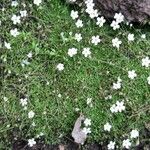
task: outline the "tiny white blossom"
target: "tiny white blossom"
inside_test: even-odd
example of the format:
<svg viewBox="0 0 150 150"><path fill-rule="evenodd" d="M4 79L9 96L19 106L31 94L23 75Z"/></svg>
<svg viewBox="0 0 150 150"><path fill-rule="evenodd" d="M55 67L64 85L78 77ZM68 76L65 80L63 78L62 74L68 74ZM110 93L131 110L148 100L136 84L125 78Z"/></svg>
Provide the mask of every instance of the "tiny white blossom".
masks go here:
<svg viewBox="0 0 150 150"><path fill-rule="evenodd" d="M139 137L139 131L137 130L132 130L130 133L130 137L132 138L136 138Z"/></svg>
<svg viewBox="0 0 150 150"><path fill-rule="evenodd" d="M101 40L98 35L96 36L92 36L92 38L91 43L95 45L96 45L101 42Z"/></svg>
<svg viewBox="0 0 150 150"><path fill-rule="evenodd" d="M72 48L68 49L68 54L71 58L72 57L77 54L77 49L75 48Z"/></svg>
<svg viewBox="0 0 150 150"><path fill-rule="evenodd" d="M114 113L118 112L118 110L115 104L113 104L110 109L111 112Z"/></svg>
<svg viewBox="0 0 150 150"><path fill-rule="evenodd" d="M35 142L34 138L30 139L28 139L28 143L29 147L34 147L32 146L36 144L36 140Z"/></svg>
<svg viewBox="0 0 150 150"><path fill-rule="evenodd" d="M121 88L121 82L116 82L118 83L113 83L113 89L117 90Z"/></svg>
<svg viewBox="0 0 150 150"><path fill-rule="evenodd" d="M83 23L82 20L78 19L76 23L74 24L78 27L76 28L80 28L83 27Z"/></svg>
<svg viewBox="0 0 150 150"><path fill-rule="evenodd" d="M89 14L90 18L92 18L92 19L96 17L98 17L98 10L97 9L93 9Z"/></svg>
<svg viewBox="0 0 150 150"><path fill-rule="evenodd" d="M78 18L78 11L76 11L72 10L70 16L71 16L73 20L77 18Z"/></svg>
<svg viewBox="0 0 150 150"><path fill-rule="evenodd" d="M10 32L11 35L15 37L16 37L20 34L17 29L16 27L15 29L11 29Z"/></svg>
<svg viewBox="0 0 150 150"><path fill-rule="evenodd" d="M85 126L88 127L86 126L91 126L91 119L86 118L84 121Z"/></svg>
<svg viewBox="0 0 150 150"><path fill-rule="evenodd" d="M107 144L108 150L114 150L115 148L115 142L111 141L110 141L108 145Z"/></svg>
<svg viewBox="0 0 150 150"><path fill-rule="evenodd" d="M42 0L34 0L33 3L38 6L42 3Z"/></svg>
<svg viewBox="0 0 150 150"><path fill-rule="evenodd" d="M128 71L128 77L131 79L135 79L133 78L137 77L137 73L136 75L135 70L131 70L133 71Z"/></svg>
<svg viewBox="0 0 150 150"><path fill-rule="evenodd" d="M64 70L64 64L60 63L55 67L60 71Z"/></svg>
<svg viewBox="0 0 150 150"><path fill-rule="evenodd" d="M128 41L134 41L135 37L134 39L134 34L129 33L128 36Z"/></svg>
<svg viewBox="0 0 150 150"><path fill-rule="evenodd" d="M113 20L110 26L114 29L113 30L119 29L120 28L120 24L119 26L118 22L114 21Z"/></svg>
<svg viewBox="0 0 150 150"><path fill-rule="evenodd" d="M141 37L143 39L147 38L146 37L146 34L142 34Z"/></svg>
<svg viewBox="0 0 150 150"><path fill-rule="evenodd" d="M4 96L3 99L6 103L8 100L8 98Z"/></svg>
<svg viewBox="0 0 150 150"><path fill-rule="evenodd" d="M125 110L124 102L122 101L119 102L118 100L116 103L116 108L117 112L121 112Z"/></svg>
<svg viewBox="0 0 150 150"><path fill-rule="evenodd" d="M120 45L121 43L122 45L122 41L121 41L117 38L113 39L112 40L113 47L115 47L119 49Z"/></svg>
<svg viewBox="0 0 150 150"><path fill-rule="evenodd" d="M149 57L146 57L142 59L142 66L147 67L149 67L150 65L150 61Z"/></svg>
<svg viewBox="0 0 150 150"><path fill-rule="evenodd" d="M87 134L91 133L91 128L88 128L84 127L82 131L83 132L87 135Z"/></svg>
<svg viewBox="0 0 150 150"><path fill-rule="evenodd" d="M110 131L112 127L108 122L104 125L104 130L110 132Z"/></svg>
<svg viewBox="0 0 150 150"><path fill-rule="evenodd" d="M18 24L16 23L20 24L21 21L20 20L21 17L19 16L13 15L11 19L12 20L14 25Z"/></svg>
<svg viewBox="0 0 150 150"><path fill-rule="evenodd" d="M6 42L4 42L4 46L8 49L11 49L11 44Z"/></svg>
<svg viewBox="0 0 150 150"><path fill-rule="evenodd" d="M16 7L18 4L18 2L16 1L12 1L11 6L12 6Z"/></svg>
<svg viewBox="0 0 150 150"><path fill-rule="evenodd" d="M127 140L123 140L123 142L122 146L126 148L127 149L129 149L131 145L131 143L129 139L125 139Z"/></svg>
<svg viewBox="0 0 150 150"><path fill-rule="evenodd" d="M96 24L100 27L104 26L103 25L106 21L104 17L103 16L99 18L98 16Z"/></svg>
<svg viewBox="0 0 150 150"><path fill-rule="evenodd" d="M20 101L20 103L22 106L23 107L27 105L27 98L21 98Z"/></svg>
<svg viewBox="0 0 150 150"><path fill-rule="evenodd" d="M90 48L83 48L82 54L86 57L90 56L91 54Z"/></svg>
<svg viewBox="0 0 150 150"><path fill-rule="evenodd" d="M114 19L115 18L117 23L120 23L124 21L124 15L123 17L122 13L115 13Z"/></svg>
<svg viewBox="0 0 150 150"><path fill-rule="evenodd" d="M27 11L25 10L21 11L20 10L21 17L26 17L27 15Z"/></svg>
<svg viewBox="0 0 150 150"><path fill-rule="evenodd" d="M82 39L82 37L80 33L76 33L75 36L75 41L76 39L79 43Z"/></svg>
<svg viewBox="0 0 150 150"><path fill-rule="evenodd" d="M29 52L27 55L28 58L32 58L32 52Z"/></svg>
<svg viewBox="0 0 150 150"><path fill-rule="evenodd" d="M87 98L87 106L88 104L91 108L93 106L92 103L92 98Z"/></svg>
<svg viewBox="0 0 150 150"><path fill-rule="evenodd" d="M28 118L31 119L34 117L35 113L31 110L28 114Z"/></svg>

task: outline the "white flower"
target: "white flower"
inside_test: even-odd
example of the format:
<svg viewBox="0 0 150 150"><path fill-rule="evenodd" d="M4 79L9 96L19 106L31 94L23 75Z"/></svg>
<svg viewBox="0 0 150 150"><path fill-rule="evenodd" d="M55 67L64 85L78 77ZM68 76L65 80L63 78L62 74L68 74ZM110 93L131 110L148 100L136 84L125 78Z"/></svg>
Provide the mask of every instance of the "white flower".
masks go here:
<svg viewBox="0 0 150 150"><path fill-rule="evenodd" d="M33 3L38 6L42 3L42 0L34 0Z"/></svg>
<svg viewBox="0 0 150 150"><path fill-rule="evenodd" d="M104 17L103 16L99 18L98 16L96 24L100 27L104 26L103 25L106 21Z"/></svg>
<svg viewBox="0 0 150 150"><path fill-rule="evenodd" d="M29 60L25 59L27 60L22 60L21 65L23 67L25 67L25 65L29 65L31 63L27 61Z"/></svg>
<svg viewBox="0 0 150 150"><path fill-rule="evenodd" d="M11 19L13 21L13 25L14 23L16 26L17 22L19 25L21 21L20 20L21 17L19 16L13 15Z"/></svg>
<svg viewBox="0 0 150 150"><path fill-rule="evenodd" d="M88 128L84 127L82 131L83 132L87 135L87 134L91 133L91 128Z"/></svg>
<svg viewBox="0 0 150 150"><path fill-rule="evenodd" d="M141 37L143 39L147 38L146 37L146 34L142 34Z"/></svg>
<svg viewBox="0 0 150 150"><path fill-rule="evenodd" d="M113 89L117 90L121 88L121 82L116 82L118 83L113 83Z"/></svg>
<svg viewBox="0 0 150 150"><path fill-rule="evenodd" d="M108 145L107 144L108 150L112 150L115 149L115 142L111 141L110 141Z"/></svg>
<svg viewBox="0 0 150 150"><path fill-rule="evenodd" d="M131 143L129 139L125 139L127 140L123 140L123 142L122 146L126 148L127 149L129 149L131 145Z"/></svg>
<svg viewBox="0 0 150 150"><path fill-rule="evenodd" d="M77 54L77 49L75 48L72 48L68 49L68 54L71 58L72 57Z"/></svg>
<svg viewBox="0 0 150 150"><path fill-rule="evenodd" d="M90 48L83 48L82 54L86 57L90 56L91 54Z"/></svg>
<svg viewBox="0 0 150 150"><path fill-rule="evenodd" d="M114 103L110 109L111 112L114 113L118 112L118 110L116 106L116 104L115 105Z"/></svg>
<svg viewBox="0 0 150 150"><path fill-rule="evenodd" d="M86 126L91 126L91 119L86 118L84 121L85 126L88 127Z"/></svg>
<svg viewBox="0 0 150 150"><path fill-rule="evenodd" d="M142 59L142 66L149 67L150 65L150 61L149 57L146 57Z"/></svg>
<svg viewBox="0 0 150 150"><path fill-rule="evenodd" d="M30 139L28 139L28 143L29 147L31 147L36 144L36 140L35 142L34 138Z"/></svg>
<svg viewBox="0 0 150 150"><path fill-rule="evenodd" d="M8 100L8 98L4 96L3 99L6 103Z"/></svg>
<svg viewBox="0 0 150 150"><path fill-rule="evenodd" d="M55 67L60 71L64 70L64 64L60 63Z"/></svg>
<svg viewBox="0 0 150 150"><path fill-rule="evenodd" d="M120 45L122 42L117 38L113 39L112 40L113 47L115 47L119 49Z"/></svg>
<svg viewBox="0 0 150 150"><path fill-rule="evenodd" d="M119 29L120 28L120 24L119 26L118 22L114 21L113 20L110 26L114 29L113 30Z"/></svg>
<svg viewBox="0 0 150 150"><path fill-rule="evenodd" d="M77 18L78 18L78 11L76 11L72 10L71 13L71 15L69 16L71 16L73 20Z"/></svg>
<svg viewBox="0 0 150 150"><path fill-rule="evenodd" d="M134 34L129 33L128 36L128 41L134 41L135 37L134 39Z"/></svg>
<svg viewBox="0 0 150 150"><path fill-rule="evenodd" d="M16 1L12 1L11 6L12 6L16 7L18 4L18 2Z"/></svg>
<svg viewBox="0 0 150 150"><path fill-rule="evenodd" d="M96 8L95 10L93 9L89 14L91 19L92 18L93 20L93 18L98 17L98 10Z"/></svg>
<svg viewBox="0 0 150 150"><path fill-rule="evenodd" d="M139 137L139 131L137 130L132 130L130 133L130 137L132 138L136 138Z"/></svg>
<svg viewBox="0 0 150 150"><path fill-rule="evenodd" d="M124 15L123 17L122 13L115 13L114 19L115 18L117 23L120 23L124 21Z"/></svg>
<svg viewBox="0 0 150 150"><path fill-rule="evenodd" d="M15 37L16 37L20 34L17 29L17 28L10 30L10 34Z"/></svg>
<svg viewBox="0 0 150 150"><path fill-rule="evenodd" d="M34 117L35 113L31 110L28 114L28 118L31 119Z"/></svg>
<svg viewBox="0 0 150 150"><path fill-rule="evenodd" d="M93 106L92 105L92 98L87 98L87 105Z"/></svg>
<svg viewBox="0 0 150 150"><path fill-rule="evenodd" d="M21 11L20 10L21 17L26 17L27 15L27 11L25 10Z"/></svg>
<svg viewBox="0 0 150 150"><path fill-rule="evenodd" d="M27 105L27 98L23 98L25 99L21 98L20 101L20 103L22 106L23 107Z"/></svg>
<svg viewBox="0 0 150 150"><path fill-rule="evenodd" d="M83 23L82 20L78 19L76 23L75 23L77 27L78 28L79 28L83 27Z"/></svg>
<svg viewBox="0 0 150 150"><path fill-rule="evenodd" d="M96 45L101 42L101 41L98 35L96 36L92 36L92 38L91 43L95 45Z"/></svg>
<svg viewBox="0 0 150 150"><path fill-rule="evenodd" d="M82 39L82 37L80 33L76 33L75 36L75 41L76 39L79 43Z"/></svg>
<svg viewBox="0 0 150 150"><path fill-rule="evenodd" d="M104 130L110 132L110 131L112 127L108 122L104 125Z"/></svg>
<svg viewBox="0 0 150 150"><path fill-rule="evenodd" d="M135 70L131 70L133 71L128 71L128 77L131 79L135 79L133 78L137 77L137 73L136 75Z"/></svg>
<svg viewBox="0 0 150 150"><path fill-rule="evenodd" d="M11 44L6 42L4 42L4 46L8 49L11 49Z"/></svg>
<svg viewBox="0 0 150 150"><path fill-rule="evenodd" d="M125 110L124 102L122 100L121 102L117 101L116 104L116 108L117 112L121 112Z"/></svg>
<svg viewBox="0 0 150 150"><path fill-rule="evenodd" d="M150 85L150 75L147 79L148 84Z"/></svg>
<svg viewBox="0 0 150 150"><path fill-rule="evenodd" d="M32 52L29 52L27 55L28 58L32 58Z"/></svg>

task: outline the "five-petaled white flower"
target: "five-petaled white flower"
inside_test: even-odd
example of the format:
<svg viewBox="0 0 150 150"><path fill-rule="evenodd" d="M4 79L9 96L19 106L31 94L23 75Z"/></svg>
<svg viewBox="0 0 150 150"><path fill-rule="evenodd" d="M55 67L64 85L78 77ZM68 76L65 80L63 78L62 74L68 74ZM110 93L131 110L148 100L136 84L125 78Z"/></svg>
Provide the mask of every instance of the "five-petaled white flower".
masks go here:
<svg viewBox="0 0 150 150"><path fill-rule="evenodd" d="M34 138L30 139L28 139L28 143L29 147L34 147L32 146L36 144L36 140L35 142Z"/></svg>
<svg viewBox="0 0 150 150"><path fill-rule="evenodd" d="M86 118L84 121L85 126L88 127L86 126L91 126L91 119Z"/></svg>
<svg viewBox="0 0 150 150"><path fill-rule="evenodd" d="M11 44L6 42L4 42L4 46L8 49L11 49Z"/></svg>
<svg viewBox="0 0 150 150"><path fill-rule="evenodd" d="M13 15L11 19L12 20L14 25L18 24L16 23L20 24L21 21L20 20L21 17L19 16Z"/></svg>
<svg viewBox="0 0 150 150"><path fill-rule="evenodd" d="M149 67L150 65L150 61L149 57L146 57L142 59L142 66L147 67Z"/></svg>
<svg viewBox="0 0 150 150"><path fill-rule="evenodd" d="M60 63L55 67L60 71L64 70L64 64Z"/></svg>
<svg viewBox="0 0 150 150"><path fill-rule="evenodd" d="M130 133L130 136L131 138L135 138L139 137L139 131L135 129L136 130L132 130Z"/></svg>
<svg viewBox="0 0 150 150"><path fill-rule="evenodd" d="M131 145L131 143L129 139L125 139L127 140L123 140L123 142L122 146L126 148L127 149L129 149Z"/></svg>
<svg viewBox="0 0 150 150"><path fill-rule="evenodd" d="M31 110L28 114L28 118L31 119L34 117L35 113Z"/></svg>
<svg viewBox="0 0 150 150"><path fill-rule="evenodd" d="M11 29L10 32L11 35L15 37L16 37L21 33L19 33L17 28L13 29Z"/></svg>
<svg viewBox="0 0 150 150"><path fill-rule="evenodd" d="M108 122L104 125L104 130L110 132L110 131L112 127Z"/></svg>
<svg viewBox="0 0 150 150"><path fill-rule="evenodd" d="M101 42L101 40L98 35L96 36L92 36L91 43L95 45L96 45Z"/></svg>
<svg viewBox="0 0 150 150"><path fill-rule="evenodd" d="M96 24L100 27L104 26L103 25L106 21L104 17L102 16L103 17L98 17L97 20Z"/></svg>
<svg viewBox="0 0 150 150"><path fill-rule="evenodd" d="M70 15L73 20L77 18L78 18L78 11L76 11L72 10Z"/></svg>
<svg viewBox="0 0 150 150"><path fill-rule="evenodd" d="M87 136L87 134L91 133L91 128L87 128L85 126L82 130L82 132L84 132Z"/></svg>
<svg viewBox="0 0 150 150"><path fill-rule="evenodd" d="M110 26L114 29L113 30L119 29L120 28L120 24L119 26L118 22L114 21L113 20Z"/></svg>
<svg viewBox="0 0 150 150"><path fill-rule="evenodd" d="M117 112L121 112L125 110L124 101L117 101L116 104L116 108Z"/></svg>
<svg viewBox="0 0 150 150"><path fill-rule="evenodd" d="M21 98L20 101L20 103L22 106L23 107L27 105L27 98Z"/></svg>
<svg viewBox="0 0 150 150"><path fill-rule="evenodd" d="M12 6L16 7L18 4L18 2L16 1L12 1L11 6Z"/></svg>
<svg viewBox="0 0 150 150"><path fill-rule="evenodd" d="M111 140L107 146L108 150L114 150L115 148L115 142L112 141Z"/></svg>
<svg viewBox="0 0 150 150"><path fill-rule="evenodd" d="M82 20L78 19L76 23L75 24L77 28L79 28L83 27L83 23Z"/></svg>
<svg viewBox="0 0 150 150"><path fill-rule="evenodd" d="M75 36L75 41L76 39L79 43L82 39L82 37L80 33L76 33Z"/></svg>
<svg viewBox="0 0 150 150"><path fill-rule="evenodd" d="M25 10L21 11L20 10L21 17L26 17L27 15L27 11Z"/></svg>
<svg viewBox="0 0 150 150"><path fill-rule="evenodd" d="M122 42L123 41L121 41L117 38L113 39L112 40L113 47L115 47L119 49L120 45Z"/></svg>
<svg viewBox="0 0 150 150"><path fill-rule="evenodd" d="M136 75L135 70L131 70L133 71L128 71L128 77L131 79L135 79L133 78L137 77L137 73Z"/></svg>
<svg viewBox="0 0 150 150"><path fill-rule="evenodd" d="M42 0L34 0L33 3L38 6L42 3Z"/></svg>
<svg viewBox="0 0 150 150"><path fill-rule="evenodd" d="M72 48L68 49L68 54L71 58L72 57L77 54L77 49L75 48Z"/></svg>
<svg viewBox="0 0 150 150"><path fill-rule="evenodd" d="M90 48L83 48L82 54L86 57L89 57L91 54Z"/></svg>
<svg viewBox="0 0 150 150"><path fill-rule="evenodd" d="M128 41L134 41L135 37L134 39L134 34L129 33L128 36Z"/></svg>
<svg viewBox="0 0 150 150"><path fill-rule="evenodd" d="M123 17L122 13L115 13L114 19L115 18L117 23L120 23L124 21L124 15Z"/></svg>
<svg viewBox="0 0 150 150"><path fill-rule="evenodd" d="M143 39L147 38L146 37L146 34L142 34L141 37Z"/></svg>

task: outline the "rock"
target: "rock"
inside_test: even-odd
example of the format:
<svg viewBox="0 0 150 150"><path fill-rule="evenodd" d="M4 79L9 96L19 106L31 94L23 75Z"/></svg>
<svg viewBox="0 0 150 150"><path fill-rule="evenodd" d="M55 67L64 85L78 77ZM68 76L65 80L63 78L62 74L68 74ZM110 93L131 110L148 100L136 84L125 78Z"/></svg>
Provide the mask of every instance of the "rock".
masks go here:
<svg viewBox="0 0 150 150"><path fill-rule="evenodd" d="M121 12L125 17L127 21L131 22L139 22L141 23L150 22L150 0L93 0L95 4L95 8L98 9L105 18L113 18L115 13L117 12L117 13ZM81 2L81 0L76 0L76 2Z"/></svg>

